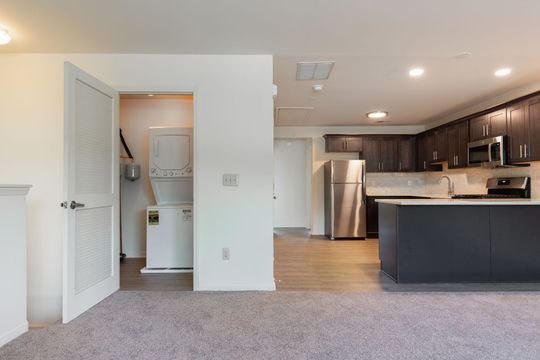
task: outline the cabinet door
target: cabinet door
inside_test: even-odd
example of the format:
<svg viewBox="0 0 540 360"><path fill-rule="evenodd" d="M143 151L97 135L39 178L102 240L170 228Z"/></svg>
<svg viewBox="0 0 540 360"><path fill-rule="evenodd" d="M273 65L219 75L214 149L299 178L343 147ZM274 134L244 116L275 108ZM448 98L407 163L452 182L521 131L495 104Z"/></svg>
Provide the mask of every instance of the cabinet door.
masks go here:
<svg viewBox="0 0 540 360"><path fill-rule="evenodd" d="M325 137L326 152L344 152L346 151L345 146L345 142L344 138L340 137Z"/></svg>
<svg viewBox="0 0 540 360"><path fill-rule="evenodd" d="M427 168L428 163L427 152L427 140L426 136L419 136L417 140L417 171L427 171L428 167Z"/></svg>
<svg viewBox="0 0 540 360"><path fill-rule="evenodd" d="M345 139L345 148L347 152L362 152L363 150L363 139L360 137L349 137Z"/></svg>
<svg viewBox="0 0 540 360"><path fill-rule="evenodd" d="M499 136L507 134L507 113L505 108L500 110L496 111L486 115L488 127L487 125L487 132L486 137L492 137Z"/></svg>
<svg viewBox="0 0 540 360"><path fill-rule="evenodd" d="M458 167L457 161L459 152L459 148L458 125L454 125L449 127L447 131L448 139L448 168L454 168Z"/></svg>
<svg viewBox="0 0 540 360"><path fill-rule="evenodd" d="M530 160L540 160L540 97L536 97L527 101L527 113L529 133L529 140L528 153Z"/></svg>
<svg viewBox="0 0 540 360"><path fill-rule="evenodd" d="M469 132L469 126L468 121L463 121L457 125L458 140L457 163L457 167L468 167L468 154Z"/></svg>
<svg viewBox="0 0 540 360"><path fill-rule="evenodd" d="M486 137L486 130L487 124L486 117L487 116L484 115L474 118L469 121L469 127L470 141L473 141L480 140Z"/></svg>
<svg viewBox="0 0 540 360"><path fill-rule="evenodd" d="M435 133L434 134L433 132L426 135L426 147L427 159L429 163L435 162L436 158L435 151L436 142L436 138Z"/></svg>
<svg viewBox="0 0 540 360"><path fill-rule="evenodd" d="M399 142L398 157L399 158L398 167L398 171L405 172L410 172L414 171L415 167L415 139L412 137L402 137L398 140Z"/></svg>
<svg viewBox="0 0 540 360"><path fill-rule="evenodd" d="M519 103L508 108L508 118L509 134L508 138L509 144L509 152L510 162L520 162L525 160L524 153L524 145L527 141L526 139L527 135L526 116L526 103Z"/></svg>
<svg viewBox="0 0 540 360"><path fill-rule="evenodd" d="M398 140L395 138L386 138L380 140L380 152L381 172L398 172Z"/></svg>
<svg viewBox="0 0 540 360"><path fill-rule="evenodd" d="M447 128L436 130L435 135L435 158L436 162L442 162L448 160L448 141Z"/></svg>
<svg viewBox="0 0 540 360"><path fill-rule="evenodd" d="M362 157L366 162L366 172L377 172L381 171L380 160L380 154L379 139L369 137L364 139Z"/></svg>

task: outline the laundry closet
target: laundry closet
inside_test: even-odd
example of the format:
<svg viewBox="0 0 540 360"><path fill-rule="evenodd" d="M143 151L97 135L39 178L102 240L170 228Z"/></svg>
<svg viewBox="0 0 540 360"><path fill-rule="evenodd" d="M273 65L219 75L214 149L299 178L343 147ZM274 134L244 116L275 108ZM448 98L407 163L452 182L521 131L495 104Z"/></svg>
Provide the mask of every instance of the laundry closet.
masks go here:
<svg viewBox="0 0 540 360"><path fill-rule="evenodd" d="M193 255L193 96L189 94L121 94L120 100L121 158L120 164L121 222L121 288L132 290L145 289L160 290L159 283L164 281L166 289L171 289L172 284L180 284L172 290L185 290L192 287Z"/></svg>

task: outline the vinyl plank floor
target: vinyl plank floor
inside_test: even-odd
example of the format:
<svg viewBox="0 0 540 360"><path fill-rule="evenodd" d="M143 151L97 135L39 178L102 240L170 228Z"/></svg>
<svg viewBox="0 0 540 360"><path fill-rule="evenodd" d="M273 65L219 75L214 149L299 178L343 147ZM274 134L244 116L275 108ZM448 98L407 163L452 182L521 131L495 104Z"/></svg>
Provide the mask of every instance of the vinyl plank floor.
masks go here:
<svg viewBox="0 0 540 360"><path fill-rule="evenodd" d="M192 273L180 273L158 274L141 274L140 269L146 266L146 258L126 258L120 262L120 290L165 291L193 291L193 278Z"/></svg>
<svg viewBox="0 0 540 360"><path fill-rule="evenodd" d="M378 253L378 239L356 240L330 240L321 236L310 236L309 232L303 229L274 229L274 274L277 291L336 291L369 292L399 292L494 291L540 291L540 283L501 283L431 284L397 284L380 271L380 263Z"/></svg>

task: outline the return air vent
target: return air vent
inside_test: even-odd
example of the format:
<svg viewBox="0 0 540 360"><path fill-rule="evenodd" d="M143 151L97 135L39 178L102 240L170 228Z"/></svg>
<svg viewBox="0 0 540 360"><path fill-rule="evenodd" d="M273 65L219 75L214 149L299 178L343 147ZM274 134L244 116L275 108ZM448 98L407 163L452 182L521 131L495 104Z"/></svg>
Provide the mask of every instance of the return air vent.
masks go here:
<svg viewBox="0 0 540 360"><path fill-rule="evenodd" d="M312 107L276 107L275 112L275 126L284 126L305 125L309 119L314 108Z"/></svg>
<svg viewBox="0 0 540 360"><path fill-rule="evenodd" d="M328 79L331 72L335 63L334 61L321 61L319 62L298 62L297 65L296 80L324 80Z"/></svg>

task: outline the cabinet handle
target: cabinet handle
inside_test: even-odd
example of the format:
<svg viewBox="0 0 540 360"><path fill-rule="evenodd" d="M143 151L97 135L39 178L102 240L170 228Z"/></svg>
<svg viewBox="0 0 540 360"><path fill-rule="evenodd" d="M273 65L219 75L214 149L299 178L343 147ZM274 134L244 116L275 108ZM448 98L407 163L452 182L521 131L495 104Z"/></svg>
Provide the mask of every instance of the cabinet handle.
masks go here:
<svg viewBox="0 0 540 360"><path fill-rule="evenodd" d="M400 160L399 165L399 171L403 170L402 169L402 164Z"/></svg>
<svg viewBox="0 0 540 360"><path fill-rule="evenodd" d="M487 124L485 125L486 131L486 136L489 136L489 124Z"/></svg>
<svg viewBox="0 0 540 360"><path fill-rule="evenodd" d="M423 161L424 169L425 171L426 169L426 161Z"/></svg>
<svg viewBox="0 0 540 360"><path fill-rule="evenodd" d="M456 155L456 166L460 165L459 164L459 155Z"/></svg>
<svg viewBox="0 0 540 360"><path fill-rule="evenodd" d="M524 157L523 156L523 145L520 145L520 158Z"/></svg>
<svg viewBox="0 0 540 360"><path fill-rule="evenodd" d="M524 158L527 158L528 154L527 156L527 144L524 144Z"/></svg>

